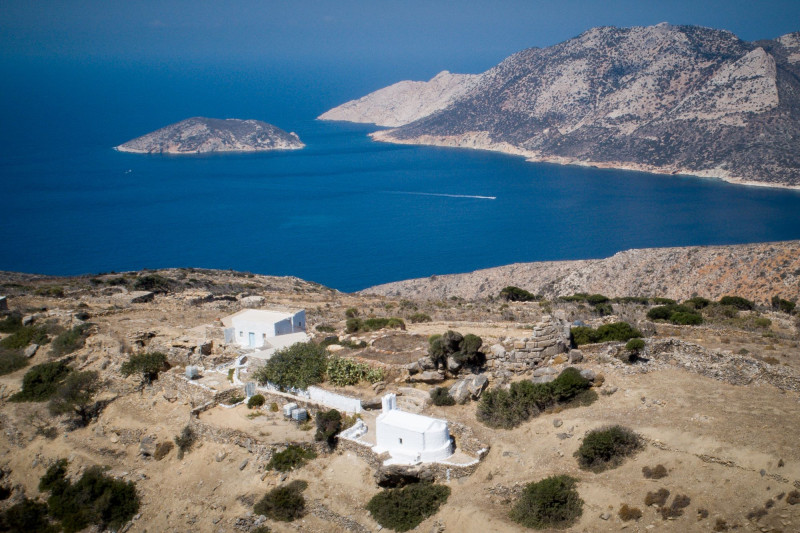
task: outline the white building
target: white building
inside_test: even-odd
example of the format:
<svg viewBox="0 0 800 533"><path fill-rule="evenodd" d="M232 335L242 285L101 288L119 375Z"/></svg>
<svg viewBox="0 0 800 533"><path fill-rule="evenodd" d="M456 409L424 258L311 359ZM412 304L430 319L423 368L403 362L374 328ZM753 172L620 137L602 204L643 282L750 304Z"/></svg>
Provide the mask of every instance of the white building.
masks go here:
<svg viewBox="0 0 800 533"><path fill-rule="evenodd" d="M280 342L270 342L270 339L284 335L305 333L306 323L305 311L301 310L290 312L271 311L267 310L246 309L227 317L223 322L230 322L225 341L229 341L228 334L232 335L232 340L243 347L252 348L269 348L284 344Z"/></svg>
<svg viewBox="0 0 800 533"><path fill-rule="evenodd" d="M382 412L376 419L376 445L372 450L379 454L388 452L392 458L384 464L416 464L422 462L430 462L444 460L453 455L453 443L449 433L447 421L406 412L396 409L396 394L388 394L383 397Z"/></svg>

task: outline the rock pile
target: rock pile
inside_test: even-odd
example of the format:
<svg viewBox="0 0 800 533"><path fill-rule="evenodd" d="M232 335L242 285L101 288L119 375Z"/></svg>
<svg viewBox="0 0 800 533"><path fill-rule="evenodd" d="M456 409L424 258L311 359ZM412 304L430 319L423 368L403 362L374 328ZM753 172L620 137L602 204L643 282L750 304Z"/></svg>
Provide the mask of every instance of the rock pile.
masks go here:
<svg viewBox="0 0 800 533"><path fill-rule="evenodd" d="M518 373L524 372L546 363L552 358L567 352L569 344L569 326L562 326L549 316L544 316L541 321L534 325L531 336L513 342L512 346L508 349L501 344L496 344L491 347L487 356L487 367L496 370L500 369L512 371Z"/></svg>

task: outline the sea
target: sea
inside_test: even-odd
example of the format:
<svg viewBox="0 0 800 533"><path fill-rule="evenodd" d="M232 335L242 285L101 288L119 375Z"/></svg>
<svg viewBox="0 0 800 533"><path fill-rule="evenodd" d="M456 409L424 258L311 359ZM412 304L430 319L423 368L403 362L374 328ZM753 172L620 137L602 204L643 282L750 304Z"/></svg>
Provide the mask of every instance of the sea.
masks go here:
<svg viewBox="0 0 800 533"><path fill-rule="evenodd" d="M410 72L387 65L353 68L297 63L176 62L159 64L128 62L28 59L2 61L0 75L0 270L57 275L70 275L175 267L230 269L272 275L292 275L348 292L391 281L468 271L518 262L600 258L632 248L727 244L800 239L800 191L732 185L718 180L526 162L523 158L484 151L375 143L368 136L375 126L315 121L315 117L332 107L409 76L427 80L437 72ZM111 149L115 145L191 116L260 119L297 134L308 145L304 150L253 154L178 156L123 154Z"/></svg>

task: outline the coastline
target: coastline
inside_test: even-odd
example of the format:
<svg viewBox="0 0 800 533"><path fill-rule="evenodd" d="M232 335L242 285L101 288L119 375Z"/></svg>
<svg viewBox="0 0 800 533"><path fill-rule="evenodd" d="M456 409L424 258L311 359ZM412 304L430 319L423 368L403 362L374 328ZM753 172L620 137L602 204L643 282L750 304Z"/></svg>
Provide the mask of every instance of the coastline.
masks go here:
<svg viewBox="0 0 800 533"><path fill-rule="evenodd" d="M305 143L300 146L296 146L275 148L256 148L234 149L225 149L201 151L197 150L191 151L179 151L171 150L154 152L138 149L125 147L122 145L112 147L113 150L124 153L145 154L158 155L156 154L169 155L197 155L219 153L246 153L291 150L299 150L305 148Z"/></svg>
<svg viewBox="0 0 800 533"><path fill-rule="evenodd" d="M731 184L748 186L800 191L800 185L789 185L756 181L743 177L730 175L727 171L721 169L699 170L675 167L663 167L629 162L611 161L593 161L561 156L553 156L523 149L505 142L496 142L489 140L488 132L474 132L457 136L444 136L424 135L409 139L397 139L391 135L394 129L388 129L369 133L370 138L375 141L397 144L437 146L489 151L524 157L528 162L578 166L641 172L670 176L679 175L721 180Z"/></svg>

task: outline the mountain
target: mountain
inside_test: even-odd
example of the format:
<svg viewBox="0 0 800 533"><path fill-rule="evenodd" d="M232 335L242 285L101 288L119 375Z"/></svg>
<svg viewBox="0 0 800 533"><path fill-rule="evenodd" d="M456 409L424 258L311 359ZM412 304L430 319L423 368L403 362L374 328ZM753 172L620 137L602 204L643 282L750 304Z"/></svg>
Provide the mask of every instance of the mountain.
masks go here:
<svg viewBox="0 0 800 533"><path fill-rule="evenodd" d="M493 150L523 155L532 160L696 175L760 185L800 187L800 31L772 40L746 42L727 31L662 23L656 26L626 28L604 27L591 29L577 37L545 49L531 48L513 55L476 78L461 78L460 87L452 87L453 99L428 100L414 106L431 110L427 115L390 130L372 133L375 140L398 143L443 145ZM379 124L387 109L371 109L379 92L339 107ZM409 100L422 98L423 92L397 93L396 109L404 107Z"/></svg>
<svg viewBox="0 0 800 533"><path fill-rule="evenodd" d="M513 285L548 298L583 293L601 293L610 297L663 297L682 300L698 295L716 300L726 295L738 295L766 305L774 295L791 300L800 300L800 241L719 246L702 246L628 250L604 259L521 263L480 270L469 273L427 277L385 284L365 289L360 292L388 297L433 300L446 300L452 297L470 300L496 297L505 286Z"/></svg>
<svg viewBox="0 0 800 533"><path fill-rule="evenodd" d="M448 106L471 88L480 77L479 75L461 74L453 74L447 71L442 71L428 82L402 81L374 92L360 99L345 103L326 112L317 118L324 120L343 121L362 123L371 123L382 126L395 127L407 124Z"/></svg>
<svg viewBox="0 0 800 533"><path fill-rule="evenodd" d="M139 153L193 154L215 152L244 152L289 149L299 149L305 146L295 133L288 133L270 124L258 120L220 119L194 117L170 125L115 147L118 151Z"/></svg>

